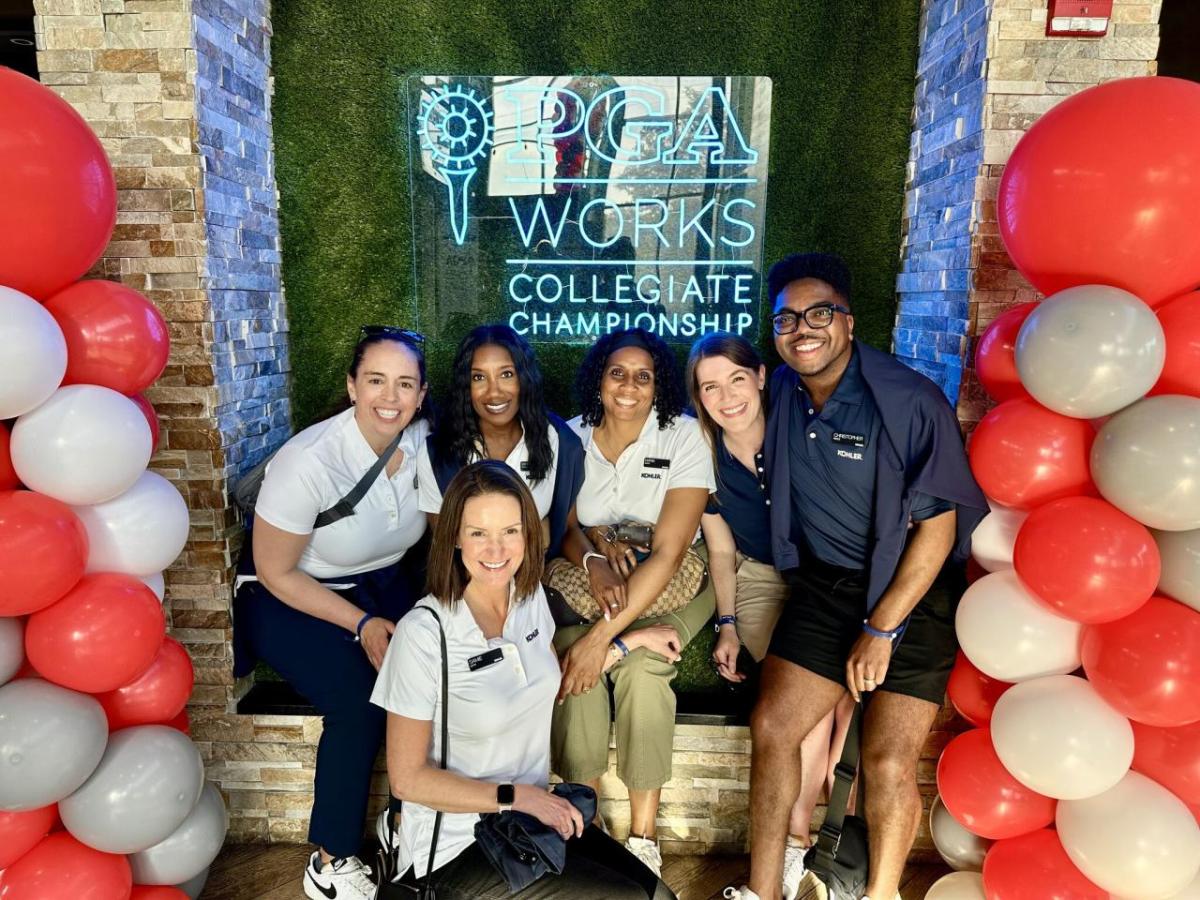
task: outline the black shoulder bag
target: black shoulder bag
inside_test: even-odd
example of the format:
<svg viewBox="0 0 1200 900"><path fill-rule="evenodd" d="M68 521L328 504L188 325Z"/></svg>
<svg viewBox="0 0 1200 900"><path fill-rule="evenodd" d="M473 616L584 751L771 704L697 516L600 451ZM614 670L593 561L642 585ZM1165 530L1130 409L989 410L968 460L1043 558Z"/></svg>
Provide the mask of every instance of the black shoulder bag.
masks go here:
<svg viewBox="0 0 1200 900"><path fill-rule="evenodd" d="M842 755L835 769L835 777L824 821L815 844L806 855L805 864L812 877L807 879L807 891L803 882L796 900L858 900L866 891L869 861L867 828L865 820L860 817L846 814L851 790L859 767L863 703L857 703L852 715Z"/></svg>
<svg viewBox="0 0 1200 900"><path fill-rule="evenodd" d="M378 880L374 900L436 900L437 894L431 879L443 813L436 811L427 866L424 877L413 883L397 880L405 874L398 871L398 852L391 839L394 832L394 815L389 811L385 830L386 840L378 855L376 872ZM436 619L439 633L441 656L441 703L442 707L441 742L439 768L446 769L448 754L448 650L445 632L438 612L427 606L415 606L413 611L424 609Z"/></svg>

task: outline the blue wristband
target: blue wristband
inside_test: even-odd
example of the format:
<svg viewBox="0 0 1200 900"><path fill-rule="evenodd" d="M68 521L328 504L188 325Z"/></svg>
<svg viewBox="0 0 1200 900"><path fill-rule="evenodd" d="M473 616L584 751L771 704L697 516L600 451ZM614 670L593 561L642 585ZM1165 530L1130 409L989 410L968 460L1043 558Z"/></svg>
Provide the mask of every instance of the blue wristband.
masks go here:
<svg viewBox="0 0 1200 900"><path fill-rule="evenodd" d="M622 654L622 659L628 656L630 651L626 644L622 641L620 637L614 637L611 642Z"/></svg>
<svg viewBox="0 0 1200 900"><path fill-rule="evenodd" d="M375 615L368 613L361 618L356 627L356 641L361 641L362 630L367 622L376 617Z"/></svg>
<svg viewBox="0 0 1200 900"><path fill-rule="evenodd" d="M894 641L902 635L906 627L906 623L904 623L894 630L888 631L877 629L871 626L868 619L863 619L863 631L873 637L886 639L890 641Z"/></svg>
<svg viewBox="0 0 1200 900"><path fill-rule="evenodd" d="M718 617L714 629L718 634L722 626L727 625L734 625L736 628L737 619L736 615L723 615Z"/></svg>

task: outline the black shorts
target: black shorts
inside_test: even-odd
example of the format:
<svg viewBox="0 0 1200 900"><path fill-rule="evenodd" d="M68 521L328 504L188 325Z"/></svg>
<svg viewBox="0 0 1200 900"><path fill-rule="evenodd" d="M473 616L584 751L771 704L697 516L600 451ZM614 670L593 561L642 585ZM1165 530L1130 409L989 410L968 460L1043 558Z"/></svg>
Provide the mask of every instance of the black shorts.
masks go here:
<svg viewBox="0 0 1200 900"><path fill-rule="evenodd" d="M867 574L841 568L808 558L787 576L792 591L772 636L769 653L843 685L846 681L845 665L850 652L862 632L863 621L867 616ZM905 633L896 641L885 680L876 689L914 697L941 705L958 646L954 626L956 607L965 587L965 577L960 567L949 562L911 614Z"/></svg>

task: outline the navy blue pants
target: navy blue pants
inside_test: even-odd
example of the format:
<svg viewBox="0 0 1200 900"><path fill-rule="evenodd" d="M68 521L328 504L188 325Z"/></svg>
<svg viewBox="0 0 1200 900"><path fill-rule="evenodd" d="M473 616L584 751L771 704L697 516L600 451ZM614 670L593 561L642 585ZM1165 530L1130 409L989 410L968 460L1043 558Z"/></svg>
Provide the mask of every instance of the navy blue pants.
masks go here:
<svg viewBox="0 0 1200 900"><path fill-rule="evenodd" d="M346 630L286 605L256 581L242 585L235 600L235 643L239 645L238 669L245 670L257 657L268 664L312 704L325 721L317 753L313 805L308 839L336 857L357 855L361 843L373 765L384 737L386 713L369 702L377 674L363 649ZM403 564L337 582L359 581L358 587L338 593L365 610L395 621L414 603L411 574Z"/></svg>

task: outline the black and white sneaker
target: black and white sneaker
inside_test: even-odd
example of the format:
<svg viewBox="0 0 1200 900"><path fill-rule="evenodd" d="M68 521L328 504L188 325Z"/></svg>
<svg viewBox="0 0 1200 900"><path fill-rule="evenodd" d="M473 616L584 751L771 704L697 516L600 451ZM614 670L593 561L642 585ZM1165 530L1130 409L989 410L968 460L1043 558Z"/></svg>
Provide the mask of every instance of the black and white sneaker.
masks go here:
<svg viewBox="0 0 1200 900"><path fill-rule="evenodd" d="M322 866L319 852L314 852L310 858L304 876L304 894L311 900L372 900L375 894L375 885L371 878L371 869L360 861L357 857L335 858Z"/></svg>

